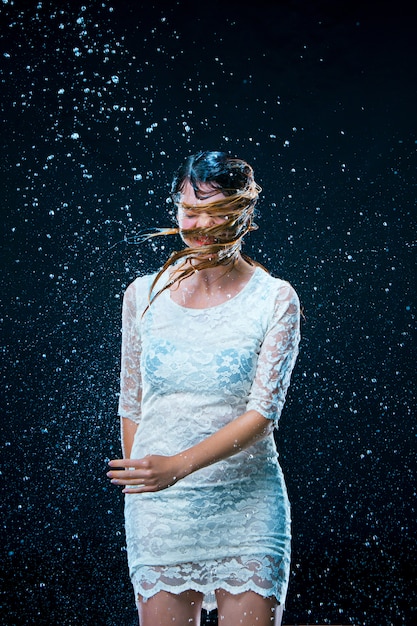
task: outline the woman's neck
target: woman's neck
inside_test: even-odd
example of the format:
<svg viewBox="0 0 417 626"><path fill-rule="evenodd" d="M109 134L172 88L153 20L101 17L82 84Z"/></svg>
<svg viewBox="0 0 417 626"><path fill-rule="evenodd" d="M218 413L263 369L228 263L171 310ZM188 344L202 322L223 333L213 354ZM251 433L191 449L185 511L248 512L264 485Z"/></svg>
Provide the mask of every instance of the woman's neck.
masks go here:
<svg viewBox="0 0 417 626"><path fill-rule="evenodd" d="M193 272L178 284L174 284L171 288L171 296L173 300L180 304L194 308L205 308L219 304L233 297L242 290L253 274L256 268L248 263L240 255L233 262L199 270L196 265Z"/></svg>

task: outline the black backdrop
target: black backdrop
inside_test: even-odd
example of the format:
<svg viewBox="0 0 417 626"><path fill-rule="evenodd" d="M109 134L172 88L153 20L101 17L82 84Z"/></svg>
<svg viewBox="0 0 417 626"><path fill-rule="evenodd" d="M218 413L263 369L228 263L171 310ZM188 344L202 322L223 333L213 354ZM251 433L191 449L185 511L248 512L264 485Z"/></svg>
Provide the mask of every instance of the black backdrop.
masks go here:
<svg viewBox="0 0 417 626"><path fill-rule="evenodd" d="M2 183L4 340L5 397L2 426L4 616L7 624L133 625L136 620L124 549L122 499L105 477L106 459L119 455L117 405L121 294L134 276L156 269L179 242L167 239L134 247L123 240L128 233L172 223L166 199L171 174L185 155L200 149L224 149L251 162L263 191L258 225L244 249L274 273L294 283L305 311L302 347L277 439L293 510L293 566L284 623L387 625L412 624L416 605L413 589L416 557L414 367L413 337L415 316L416 91L415 14L405 3L269 1L154 2L103 0L90 2L2 0L1 8Z"/></svg>

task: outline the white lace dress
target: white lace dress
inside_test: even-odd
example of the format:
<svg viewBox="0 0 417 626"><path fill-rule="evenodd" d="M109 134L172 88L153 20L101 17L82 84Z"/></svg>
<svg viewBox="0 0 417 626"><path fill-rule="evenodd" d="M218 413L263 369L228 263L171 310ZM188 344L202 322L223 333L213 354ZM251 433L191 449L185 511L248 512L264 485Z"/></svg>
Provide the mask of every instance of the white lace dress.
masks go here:
<svg viewBox="0 0 417 626"><path fill-rule="evenodd" d="M171 455L195 445L247 410L254 409L276 423L279 418L297 354L299 337L299 303L296 293L287 282L273 278L259 267L241 292L223 304L204 309L185 308L171 300L169 289L159 295L143 317L153 276L139 277L126 291L123 308L121 391L119 414L138 423L130 458L141 458L148 454ZM290 512L286 489L272 435L227 459L195 472L169 488L155 493L125 495L126 536L129 568L135 592L146 599L163 589L176 594L190 588L204 592L204 607L209 610L215 608L214 590L221 588L233 593L252 590L265 597L275 596L280 603L284 603L288 582L290 558Z"/></svg>

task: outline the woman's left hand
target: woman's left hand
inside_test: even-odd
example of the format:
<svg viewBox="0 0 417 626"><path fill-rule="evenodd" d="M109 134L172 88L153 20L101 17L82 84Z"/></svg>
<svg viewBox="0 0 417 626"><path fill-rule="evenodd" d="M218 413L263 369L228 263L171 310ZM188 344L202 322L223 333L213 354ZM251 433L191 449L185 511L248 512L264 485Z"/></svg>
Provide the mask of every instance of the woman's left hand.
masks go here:
<svg viewBox="0 0 417 626"><path fill-rule="evenodd" d="M125 468L112 470L106 473L113 484L124 486L123 493L136 493L153 492L165 489L175 484L182 476L179 475L180 469L180 460L179 456L149 455L141 459L123 459L111 460L108 465L112 468Z"/></svg>

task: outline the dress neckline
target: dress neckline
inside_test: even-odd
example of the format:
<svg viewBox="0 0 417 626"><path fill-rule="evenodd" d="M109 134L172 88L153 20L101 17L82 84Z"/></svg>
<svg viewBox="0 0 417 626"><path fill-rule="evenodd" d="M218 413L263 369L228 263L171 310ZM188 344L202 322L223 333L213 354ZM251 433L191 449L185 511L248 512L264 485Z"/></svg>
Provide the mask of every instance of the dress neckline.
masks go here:
<svg viewBox="0 0 417 626"><path fill-rule="evenodd" d="M242 289L233 296L223 302L207 307L197 307L199 308L192 307L188 307L180 304L174 301L171 297L171 293L169 289L165 290L166 296L170 302L173 306L186 311L198 312L214 310L229 304L239 298L247 289L254 279L255 275L262 269L256 266L253 273Z"/></svg>

